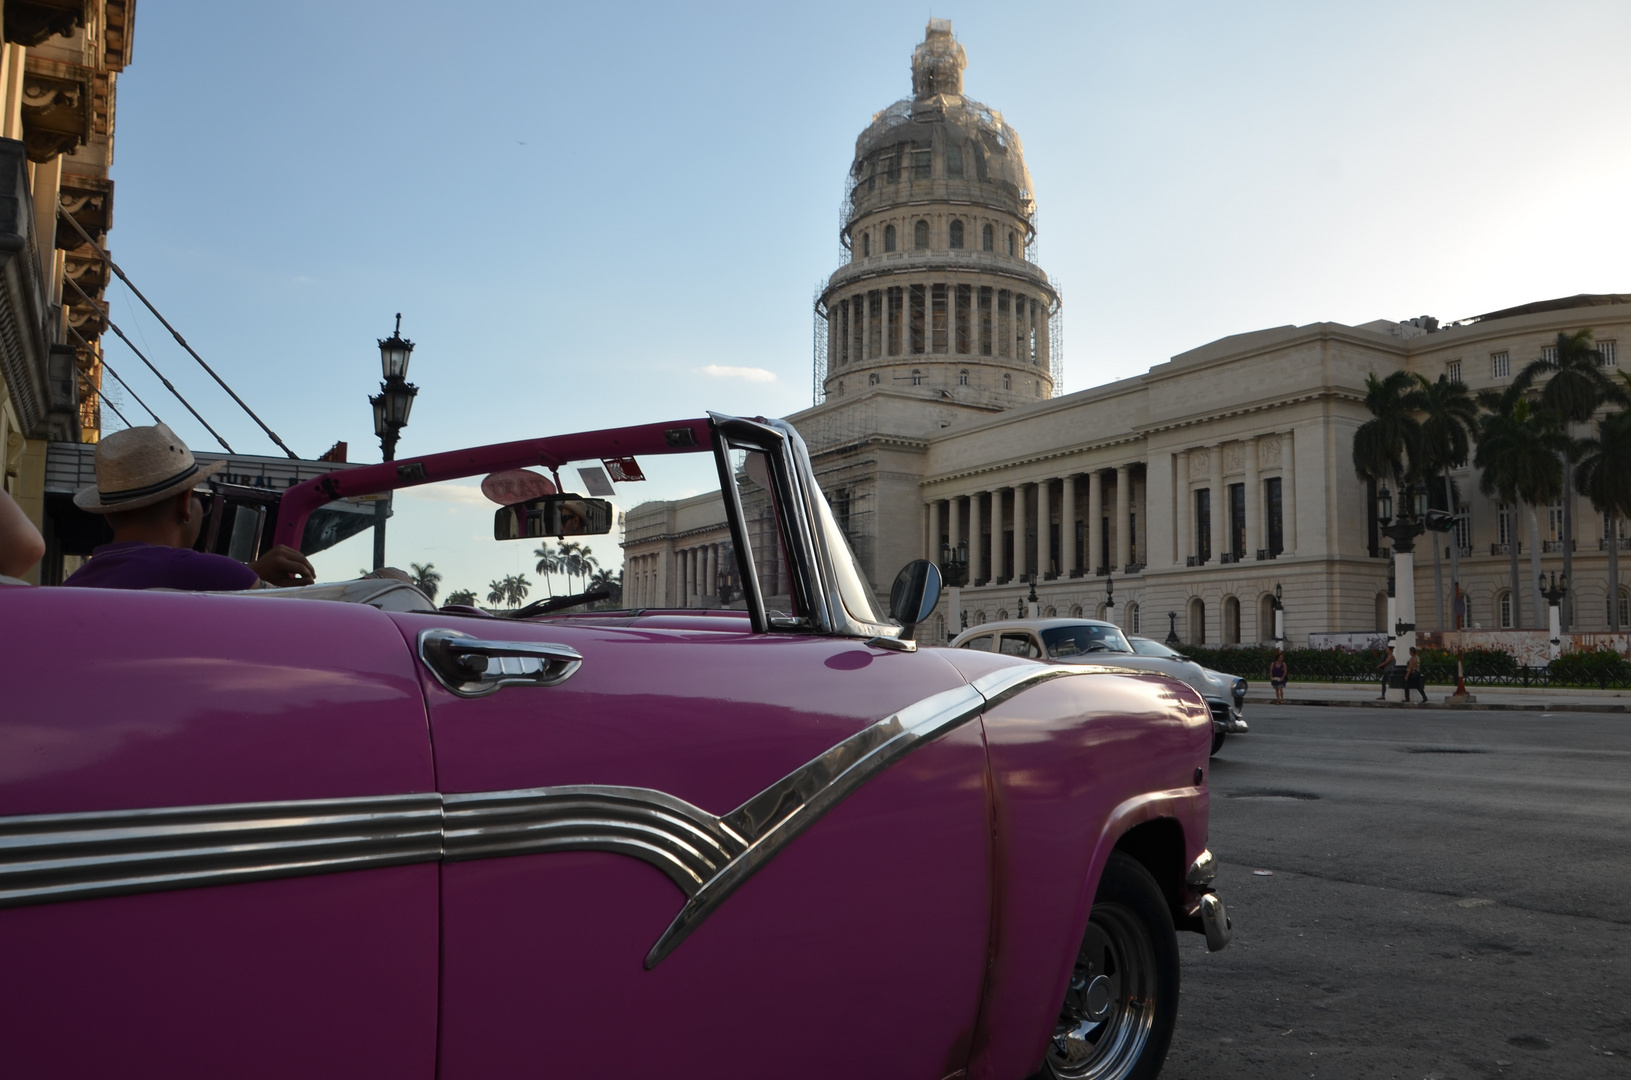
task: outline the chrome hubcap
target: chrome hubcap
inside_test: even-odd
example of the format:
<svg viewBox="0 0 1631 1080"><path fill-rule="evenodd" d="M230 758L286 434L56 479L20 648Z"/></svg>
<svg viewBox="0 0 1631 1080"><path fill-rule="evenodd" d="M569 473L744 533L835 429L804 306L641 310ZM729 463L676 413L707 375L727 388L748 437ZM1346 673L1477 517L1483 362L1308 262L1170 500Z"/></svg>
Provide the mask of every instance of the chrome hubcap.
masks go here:
<svg viewBox="0 0 1631 1080"><path fill-rule="evenodd" d="M1099 904L1093 909L1047 1057L1052 1074L1065 1080L1106 1080L1125 1075L1136 1062L1153 1028L1155 963L1153 947L1142 923L1134 913L1117 905Z"/></svg>

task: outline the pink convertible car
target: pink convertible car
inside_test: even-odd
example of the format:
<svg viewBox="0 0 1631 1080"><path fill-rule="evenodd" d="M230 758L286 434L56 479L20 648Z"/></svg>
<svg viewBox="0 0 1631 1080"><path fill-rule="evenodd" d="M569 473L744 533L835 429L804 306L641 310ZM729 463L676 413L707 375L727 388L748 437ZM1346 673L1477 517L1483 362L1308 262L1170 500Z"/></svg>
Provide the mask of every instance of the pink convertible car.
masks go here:
<svg viewBox="0 0 1631 1080"><path fill-rule="evenodd" d="M0 586L0 1073L8 1077L353 1077L978 1078L1155 1076L1174 1032L1179 971L1175 930L1201 932L1215 950L1230 936L1207 845L1210 714L1194 690L1163 678L913 645L911 628L933 605L939 574L923 561L902 571L887 615L879 610L789 425L716 417L524 441L341 471L285 490L273 507L265 542L309 543L323 506L360 495L532 466L559 473L567 464L711 454L730 531L714 609L584 611L580 595L499 617L468 607L436 607L414 589L381 583L227 595ZM608 532L611 503L560 491L497 510L496 540Z"/></svg>

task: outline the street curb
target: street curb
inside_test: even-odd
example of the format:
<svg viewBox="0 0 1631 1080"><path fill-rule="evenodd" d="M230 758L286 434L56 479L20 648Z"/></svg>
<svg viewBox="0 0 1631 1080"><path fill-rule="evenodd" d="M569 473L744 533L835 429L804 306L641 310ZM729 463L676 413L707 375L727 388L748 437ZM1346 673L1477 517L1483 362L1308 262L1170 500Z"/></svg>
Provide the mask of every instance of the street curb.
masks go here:
<svg viewBox="0 0 1631 1080"><path fill-rule="evenodd" d="M1439 702L1401 702L1377 700L1309 699L1288 699L1284 704L1303 706L1390 709L1426 709L1456 712L1491 711L1572 712L1625 714L1631 711L1631 705L1621 704L1606 705L1581 703L1542 704L1482 703L1453 705ZM1274 707L1273 697L1254 698L1247 697L1245 704Z"/></svg>

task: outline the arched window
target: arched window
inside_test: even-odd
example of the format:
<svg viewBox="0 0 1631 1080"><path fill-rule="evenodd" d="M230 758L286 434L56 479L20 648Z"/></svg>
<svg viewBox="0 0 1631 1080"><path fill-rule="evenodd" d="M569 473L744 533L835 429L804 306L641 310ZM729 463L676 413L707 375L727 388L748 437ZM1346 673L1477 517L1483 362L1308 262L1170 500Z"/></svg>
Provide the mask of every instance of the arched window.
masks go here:
<svg viewBox="0 0 1631 1080"><path fill-rule="evenodd" d="M1130 602L1127 606L1127 628L1129 632L1136 635L1142 633L1140 604Z"/></svg>
<svg viewBox="0 0 1631 1080"><path fill-rule="evenodd" d="M982 227L982 250L990 252L994 250L994 228L989 224Z"/></svg>
<svg viewBox="0 0 1631 1080"><path fill-rule="evenodd" d="M1071 606L1070 613L1070 617L1075 618L1080 618L1082 615L1082 608L1080 604L1076 604Z"/></svg>
<svg viewBox="0 0 1631 1080"><path fill-rule="evenodd" d="M863 256L870 256L871 252L870 247L870 232L863 233L862 240L862 252Z"/></svg>
<svg viewBox="0 0 1631 1080"><path fill-rule="evenodd" d="M949 236L949 246L953 249L962 249L964 245L964 225L961 220L955 219L950 223Z"/></svg>
<svg viewBox="0 0 1631 1080"><path fill-rule="evenodd" d="M1618 629L1623 632L1631 628L1631 591L1622 588L1619 595L1618 622ZM1605 597L1605 620L1613 626L1612 613L1608 609Z"/></svg>
<svg viewBox="0 0 1631 1080"><path fill-rule="evenodd" d="M878 373L874 372L869 374L868 379L868 386L874 386L879 385L880 381L880 377Z"/></svg>
<svg viewBox="0 0 1631 1080"><path fill-rule="evenodd" d="M1496 599L1497 625L1502 629L1513 629L1513 618L1512 597L1510 591L1503 591L1498 594Z"/></svg>
<svg viewBox="0 0 1631 1080"><path fill-rule="evenodd" d="M896 227L892 224L885 226L884 235L884 251L888 253L896 250L896 240L897 234Z"/></svg>
<svg viewBox="0 0 1631 1080"><path fill-rule="evenodd" d="M1007 238L1008 255L1013 256L1016 254L1016 238L1014 232L1009 231Z"/></svg>
<svg viewBox="0 0 1631 1080"><path fill-rule="evenodd" d="M1040 391L1040 385L1039 381L1033 381L1033 386L1034 396L1039 397L1041 396Z"/></svg>
<svg viewBox="0 0 1631 1080"><path fill-rule="evenodd" d="M1274 640L1274 617L1273 597L1267 593L1260 598L1258 614L1258 631L1257 638L1259 642L1268 643Z"/></svg>
<svg viewBox="0 0 1631 1080"><path fill-rule="evenodd" d="M1003 376L1003 390L1011 390L1011 376L1006 373Z"/></svg>
<svg viewBox="0 0 1631 1080"><path fill-rule="evenodd" d="M916 386L923 385L924 379L920 369L912 369L910 379L911 385Z"/></svg>
<svg viewBox="0 0 1631 1080"><path fill-rule="evenodd" d="M1196 597L1191 599L1188 606L1188 639L1190 644L1197 645L1206 645L1206 604L1201 598Z"/></svg>
<svg viewBox="0 0 1631 1080"><path fill-rule="evenodd" d="M999 609L996 614L996 621L1000 622L1009 620L1009 612L1005 609Z"/></svg>
<svg viewBox="0 0 1631 1080"><path fill-rule="evenodd" d="M1101 602L1096 606L1094 618L1101 621L1110 621L1108 616L1110 610L1105 603Z"/></svg>
<svg viewBox="0 0 1631 1080"><path fill-rule="evenodd" d="M986 621L986 616L983 609L976 612L973 621L975 625L983 625Z"/></svg>
<svg viewBox="0 0 1631 1080"><path fill-rule="evenodd" d="M929 223L925 220L920 219L914 223L914 247L919 250L923 250L929 248Z"/></svg>
<svg viewBox="0 0 1631 1080"><path fill-rule="evenodd" d="M1238 644L1240 640L1240 606L1238 598L1231 596L1224 598L1221 636L1223 644Z"/></svg>
<svg viewBox="0 0 1631 1080"><path fill-rule="evenodd" d="M967 369L960 369L958 376L958 385L963 386L967 386L969 383L969 373Z"/></svg>
<svg viewBox="0 0 1631 1080"><path fill-rule="evenodd" d="M962 145L955 143L951 143L946 146L945 154L947 177L960 178L964 176L964 161Z"/></svg>
<svg viewBox="0 0 1631 1080"><path fill-rule="evenodd" d="M1043 618L1053 618L1057 617L1057 611L1055 607L1050 605L1044 608L1043 613Z"/></svg>

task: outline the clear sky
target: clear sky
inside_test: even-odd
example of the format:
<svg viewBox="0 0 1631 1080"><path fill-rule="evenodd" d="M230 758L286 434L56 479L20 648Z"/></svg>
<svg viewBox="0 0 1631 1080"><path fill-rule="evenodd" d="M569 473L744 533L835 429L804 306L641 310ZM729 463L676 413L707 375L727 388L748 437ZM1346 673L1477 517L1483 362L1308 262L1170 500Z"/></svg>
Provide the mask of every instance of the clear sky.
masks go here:
<svg viewBox="0 0 1631 1080"><path fill-rule="evenodd" d="M929 16L949 17L968 55L965 92L1000 110L1021 135L1039 203L1039 264L1063 286L1067 391L1127 376L1221 336L1277 325L1434 315L1445 320L1576 292L1631 292L1630 4L1610 2L1056 3L954 7L891 3L649 5L288 1L273 6L143 0L136 20L133 63L119 78L112 255L185 335L304 457L346 439L354 460L378 460L366 397L380 380L376 344L401 310L420 394L399 454L718 411L779 415L810 404L812 292L837 265L839 204L855 138L876 111L909 94L909 58ZM118 284L108 292L115 317L242 452L276 452ZM165 394L109 334L108 358L202 455L212 442ZM458 558L405 520L391 547L393 563ZM499 571L485 555L452 571L454 587ZM333 571L351 572L366 550L336 554Z"/></svg>

